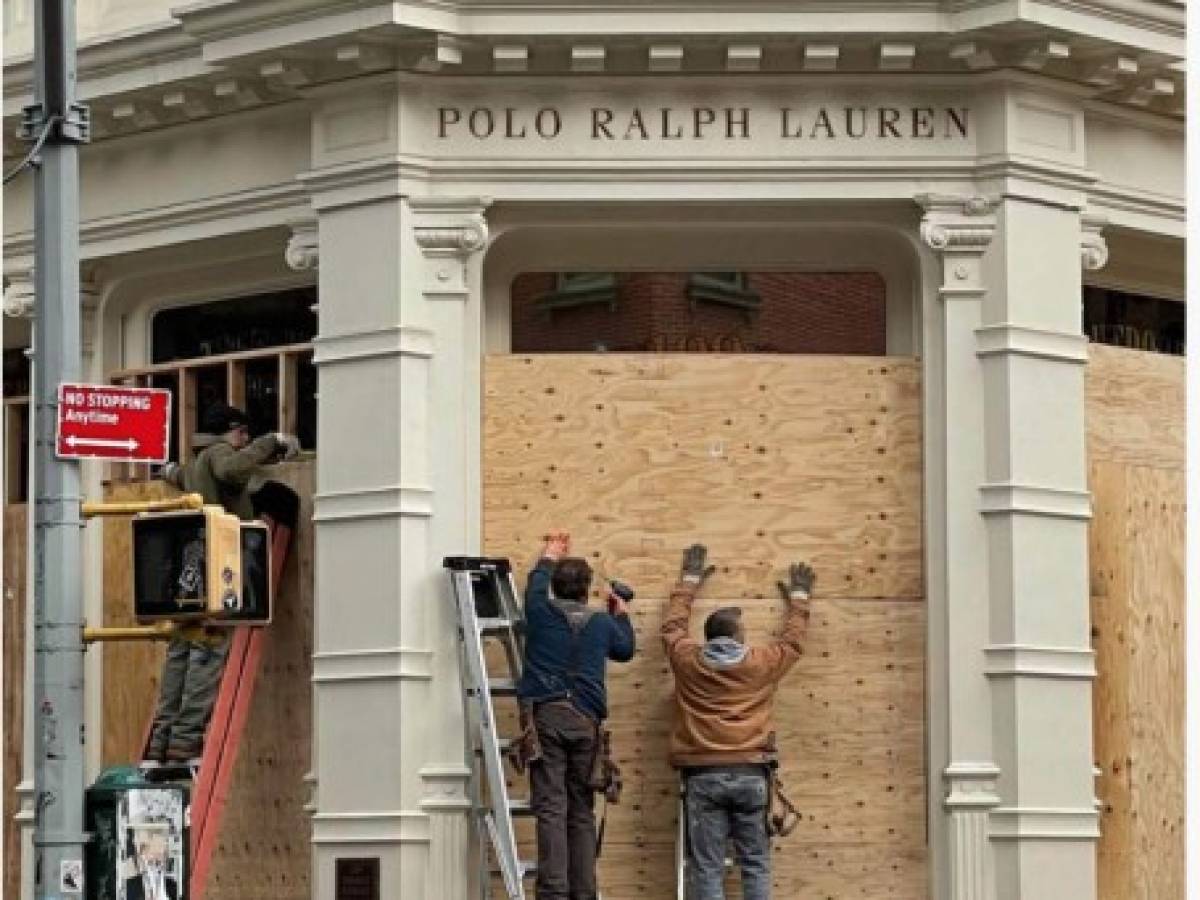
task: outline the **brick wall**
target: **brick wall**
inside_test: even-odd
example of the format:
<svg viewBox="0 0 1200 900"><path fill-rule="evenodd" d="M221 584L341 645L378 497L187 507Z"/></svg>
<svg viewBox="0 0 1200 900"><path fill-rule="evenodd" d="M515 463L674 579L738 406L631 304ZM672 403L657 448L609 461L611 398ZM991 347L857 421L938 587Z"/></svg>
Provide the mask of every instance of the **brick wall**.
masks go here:
<svg viewBox="0 0 1200 900"><path fill-rule="evenodd" d="M881 355L885 353L885 284L878 274L866 272L822 273L748 272L747 287L759 294L762 304L753 312L704 301L689 303L687 273L619 273L615 310L602 303L550 311L538 308L538 300L555 289L556 279L553 273L525 273L515 278L512 289L512 346L514 352L669 351L860 354Z"/></svg>

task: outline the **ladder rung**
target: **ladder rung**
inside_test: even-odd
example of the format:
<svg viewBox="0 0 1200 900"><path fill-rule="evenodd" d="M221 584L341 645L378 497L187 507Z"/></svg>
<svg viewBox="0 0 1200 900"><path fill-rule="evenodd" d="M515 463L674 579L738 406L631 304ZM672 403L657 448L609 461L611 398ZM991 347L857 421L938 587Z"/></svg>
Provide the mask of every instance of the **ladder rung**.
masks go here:
<svg viewBox="0 0 1200 900"><path fill-rule="evenodd" d="M480 633L484 635L494 635L501 634L515 627L513 620L506 618L481 618L477 620Z"/></svg>
<svg viewBox="0 0 1200 900"><path fill-rule="evenodd" d="M508 697L516 695L516 680L509 678L488 678L488 685L489 693L493 696L497 696Z"/></svg>
<svg viewBox="0 0 1200 900"><path fill-rule="evenodd" d="M536 861L530 860L518 860L518 863L521 868L522 878L527 879L535 877L537 873L537 865ZM499 868L493 866L490 870L490 874L497 877L502 874Z"/></svg>

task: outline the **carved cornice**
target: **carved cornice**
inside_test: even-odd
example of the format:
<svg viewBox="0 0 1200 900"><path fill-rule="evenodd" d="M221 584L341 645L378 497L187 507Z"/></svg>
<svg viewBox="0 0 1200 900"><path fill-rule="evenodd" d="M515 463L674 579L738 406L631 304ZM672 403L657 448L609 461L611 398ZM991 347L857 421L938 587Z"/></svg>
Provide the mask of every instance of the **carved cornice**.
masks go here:
<svg viewBox="0 0 1200 900"><path fill-rule="evenodd" d="M1105 217L1092 214L1084 214L1081 219L1081 263L1084 271L1096 271L1103 268L1107 264L1109 253L1106 241L1101 232L1108 222Z"/></svg>
<svg viewBox="0 0 1200 900"><path fill-rule="evenodd" d="M925 194L916 197L916 202L926 211L920 225L920 235L923 242L932 249L939 252L982 253L991 241L996 226L991 213L997 204L996 200L979 196L966 197Z"/></svg>
<svg viewBox="0 0 1200 900"><path fill-rule="evenodd" d="M319 264L319 247L318 226L316 220L302 220L289 223L292 232L288 240L284 253L286 263L292 270L301 271L315 269Z"/></svg>

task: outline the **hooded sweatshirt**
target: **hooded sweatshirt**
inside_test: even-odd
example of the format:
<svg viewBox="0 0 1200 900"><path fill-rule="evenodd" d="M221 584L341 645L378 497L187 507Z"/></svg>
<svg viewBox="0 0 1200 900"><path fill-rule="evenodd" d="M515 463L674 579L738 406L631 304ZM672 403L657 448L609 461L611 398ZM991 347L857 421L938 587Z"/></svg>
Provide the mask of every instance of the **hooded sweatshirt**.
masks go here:
<svg viewBox="0 0 1200 900"><path fill-rule="evenodd" d="M697 587L682 581L673 589L662 627L662 638L676 681L674 725L671 738L670 762L678 768L767 763L774 755L771 715L777 684L802 654L802 643L807 625L807 608L797 603L790 603L780 638L767 644L748 647L726 636L701 643L689 636L689 619Z"/></svg>

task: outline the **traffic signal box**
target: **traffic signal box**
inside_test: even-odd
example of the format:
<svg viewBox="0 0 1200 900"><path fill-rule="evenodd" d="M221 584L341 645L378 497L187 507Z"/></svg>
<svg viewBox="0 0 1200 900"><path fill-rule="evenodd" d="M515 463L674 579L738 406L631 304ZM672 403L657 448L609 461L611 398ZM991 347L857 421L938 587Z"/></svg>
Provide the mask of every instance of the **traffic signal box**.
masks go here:
<svg viewBox="0 0 1200 900"><path fill-rule="evenodd" d="M270 539L266 525L260 522L243 522L217 505L210 505L198 510L138 514L133 520L134 613L138 622L173 621L203 621L216 625L268 624L271 618L270 561Z"/></svg>

